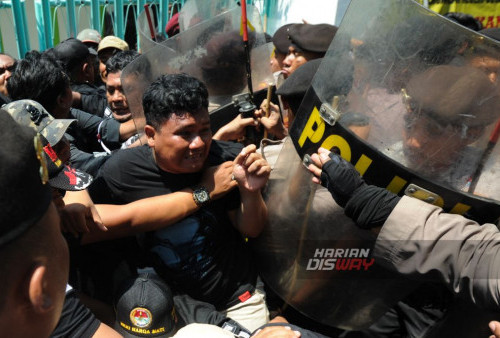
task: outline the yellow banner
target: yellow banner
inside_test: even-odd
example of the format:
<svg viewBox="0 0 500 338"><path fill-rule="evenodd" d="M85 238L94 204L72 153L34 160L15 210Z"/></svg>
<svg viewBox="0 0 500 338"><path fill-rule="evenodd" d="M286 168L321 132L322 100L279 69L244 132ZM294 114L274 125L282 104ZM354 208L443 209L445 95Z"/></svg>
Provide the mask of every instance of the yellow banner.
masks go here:
<svg viewBox="0 0 500 338"><path fill-rule="evenodd" d="M429 7L431 10L440 14L444 14L450 12L459 12L469 14L482 22L484 28L500 27L500 0L429 0Z"/></svg>

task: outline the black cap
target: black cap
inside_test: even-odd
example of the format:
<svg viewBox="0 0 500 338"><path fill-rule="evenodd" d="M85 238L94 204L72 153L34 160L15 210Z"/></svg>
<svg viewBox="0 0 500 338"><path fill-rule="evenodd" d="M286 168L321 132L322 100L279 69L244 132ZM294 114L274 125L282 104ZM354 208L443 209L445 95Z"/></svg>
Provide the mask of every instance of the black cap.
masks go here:
<svg viewBox="0 0 500 338"><path fill-rule="evenodd" d="M71 70L82 62L87 59L90 54L89 49L84 43L77 39L73 38L68 38L57 45L53 48L53 52L55 56L64 66L67 71Z"/></svg>
<svg viewBox="0 0 500 338"><path fill-rule="evenodd" d="M289 39L290 39L293 46L300 51L304 51L318 53L326 53L336 33L338 28L335 26L327 24L296 24L289 27L288 32Z"/></svg>
<svg viewBox="0 0 500 338"><path fill-rule="evenodd" d="M0 157L2 161L0 168L0 220L0 248L20 236L32 226L46 213L52 198L50 187L47 183L48 179L47 167L44 159L41 140L38 134L31 128L19 125L6 111L0 109L0 142L2 146L0 150Z"/></svg>
<svg viewBox="0 0 500 338"><path fill-rule="evenodd" d="M67 164L63 163L58 157L56 153L51 146L48 141L41 136L43 144L44 155L47 165L50 186L57 189L61 189L67 191L78 191L86 189L93 181L93 177L89 174L78 169L76 169Z"/></svg>
<svg viewBox="0 0 500 338"><path fill-rule="evenodd" d="M273 34L272 41L275 47L277 52L285 55L288 53L288 49L291 44L291 42L288 37L288 31L290 27L295 24L287 24L282 26Z"/></svg>
<svg viewBox="0 0 500 338"><path fill-rule="evenodd" d="M126 337L168 337L176 330L173 296L171 291L167 284L159 277L156 274L144 273L135 278L125 281L119 293L115 303L116 317L115 327L120 333Z"/></svg>
<svg viewBox="0 0 500 338"><path fill-rule="evenodd" d="M301 66L286 79L276 92L277 95L288 96L304 96L307 90L310 86L313 78L317 71L323 59L324 58L319 58L307 62Z"/></svg>

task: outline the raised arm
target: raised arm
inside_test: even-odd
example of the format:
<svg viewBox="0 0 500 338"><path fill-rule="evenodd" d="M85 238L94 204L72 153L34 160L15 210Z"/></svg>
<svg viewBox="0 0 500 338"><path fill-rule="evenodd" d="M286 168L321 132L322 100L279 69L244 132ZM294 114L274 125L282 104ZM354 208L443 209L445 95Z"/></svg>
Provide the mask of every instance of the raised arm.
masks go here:
<svg viewBox="0 0 500 338"><path fill-rule="evenodd" d="M261 232L267 222L267 208L261 194L261 190L266 184L269 178L271 169L267 162L256 151L255 145L249 145L243 149L234 161L234 167L233 174L239 188L241 199L241 203L240 208L236 211L228 213L235 225L240 232L246 236L251 237L257 237Z"/></svg>

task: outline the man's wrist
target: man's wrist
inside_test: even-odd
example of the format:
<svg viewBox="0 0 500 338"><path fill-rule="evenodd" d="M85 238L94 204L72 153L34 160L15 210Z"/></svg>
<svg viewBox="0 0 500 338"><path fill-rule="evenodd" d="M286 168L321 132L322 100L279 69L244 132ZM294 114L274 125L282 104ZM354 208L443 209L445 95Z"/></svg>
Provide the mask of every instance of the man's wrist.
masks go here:
<svg viewBox="0 0 500 338"><path fill-rule="evenodd" d="M197 206L203 206L209 203L211 200L210 194L208 190L203 186L200 186L193 188L193 199Z"/></svg>

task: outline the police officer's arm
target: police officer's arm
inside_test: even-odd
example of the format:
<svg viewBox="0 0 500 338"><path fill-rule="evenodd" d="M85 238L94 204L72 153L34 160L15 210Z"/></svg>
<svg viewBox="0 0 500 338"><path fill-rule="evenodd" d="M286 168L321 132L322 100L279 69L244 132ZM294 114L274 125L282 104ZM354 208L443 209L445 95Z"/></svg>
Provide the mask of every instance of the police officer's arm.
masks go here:
<svg viewBox="0 0 500 338"><path fill-rule="evenodd" d="M240 208L236 211L230 211L229 215L233 223L242 234L249 237L255 237L259 235L267 222L267 208L261 194L261 189L267 184L271 170L269 164L256 151L255 145L249 145L243 149L239 155L235 158L233 174L238 185L241 198L241 203Z"/></svg>
<svg viewBox="0 0 500 338"><path fill-rule="evenodd" d="M193 198L193 189L188 188L172 193L143 199L123 205L119 205L97 204L96 206L103 223L109 231L88 233L83 236L82 243L86 244L98 241L128 236L143 232L153 231L174 224L197 211L200 207L195 202ZM210 199L215 200L223 196L238 185L236 181L231 180L231 175L233 168L233 162L226 162L218 166L206 169L200 185L206 187L210 194Z"/></svg>
<svg viewBox="0 0 500 338"><path fill-rule="evenodd" d="M384 189L375 186L367 185L353 166L338 155L323 148L319 148L318 153L310 156L314 163L309 166L309 170L315 175L313 182L321 184L327 188L336 202L344 209L345 214L354 220L358 226L365 229L378 227L382 226L398 202L400 198L396 195Z"/></svg>
<svg viewBox="0 0 500 338"><path fill-rule="evenodd" d="M500 306L500 233L495 225L491 224L480 225L462 216L445 213L440 208L410 197L400 198L382 188L366 185L352 166L337 155L331 155L329 159L327 150L321 150L312 157L316 165L309 168L315 175L315 182L325 185L339 205L345 206L345 213L356 221L358 225L367 228L373 225L383 224L377 239L374 252L376 262L400 273L418 278L423 275L440 279L454 292L483 308L496 309Z"/></svg>

